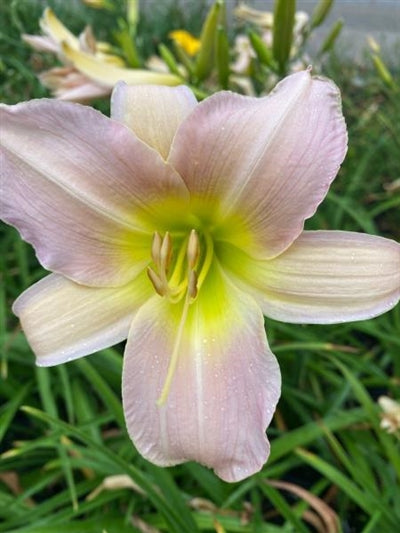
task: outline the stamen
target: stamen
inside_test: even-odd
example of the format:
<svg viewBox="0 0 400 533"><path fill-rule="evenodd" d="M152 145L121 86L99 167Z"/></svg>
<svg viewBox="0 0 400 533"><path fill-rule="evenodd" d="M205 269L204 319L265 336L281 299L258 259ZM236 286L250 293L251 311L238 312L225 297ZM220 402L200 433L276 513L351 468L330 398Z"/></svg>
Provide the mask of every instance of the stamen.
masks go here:
<svg viewBox="0 0 400 533"><path fill-rule="evenodd" d="M161 296L165 296L167 292L168 289L158 275L150 267L147 268L147 273L150 280L156 292Z"/></svg>
<svg viewBox="0 0 400 533"><path fill-rule="evenodd" d="M206 277L212 263L214 247L212 237L207 233L205 233L206 249L206 254L201 268L198 277L197 288L200 289Z"/></svg>
<svg viewBox="0 0 400 533"><path fill-rule="evenodd" d="M167 274L171 262L173 249L172 246L172 240L169 232L166 232L162 241L160 252L160 274L163 273Z"/></svg>
<svg viewBox="0 0 400 533"><path fill-rule="evenodd" d="M171 276L167 279L167 271L172 259L172 239L167 231L161 243L161 238L158 234L154 234L152 256L155 263L159 253L159 273L157 274L150 268L148 268L148 275L157 293L163 296L167 296L171 304L177 303L185 296L183 307L164 384L160 395L156 403L159 406L165 405L168 397L180 354L184 329L187 320L189 309L207 275L212 264L214 248L212 237L205 232L204 236L206 249L204 258L201 257L200 248L200 240L197 231L193 229L189 235L181 242ZM187 262L185 267L185 257Z"/></svg>
<svg viewBox="0 0 400 533"><path fill-rule="evenodd" d="M162 239L159 233L155 232L153 236L152 246L151 250L151 254L153 261L158 269L160 269L160 263L161 251Z"/></svg>
<svg viewBox="0 0 400 533"><path fill-rule="evenodd" d="M198 291L198 285L197 287L198 280L197 273L194 269L189 272L189 275L187 291L188 296L192 299L196 298Z"/></svg>
<svg viewBox="0 0 400 533"><path fill-rule="evenodd" d="M182 339L184 328L187 318L190 304L190 300L189 291L187 291L185 299L176 337L166 376L162 391L156 403L159 407L165 404L168 397L171 386L172 380L174 376L176 370Z"/></svg>
<svg viewBox="0 0 400 533"><path fill-rule="evenodd" d="M190 270L193 270L197 265L198 260L200 255L200 244L198 234L193 228L190 234L188 243L187 248L187 256L188 266Z"/></svg>

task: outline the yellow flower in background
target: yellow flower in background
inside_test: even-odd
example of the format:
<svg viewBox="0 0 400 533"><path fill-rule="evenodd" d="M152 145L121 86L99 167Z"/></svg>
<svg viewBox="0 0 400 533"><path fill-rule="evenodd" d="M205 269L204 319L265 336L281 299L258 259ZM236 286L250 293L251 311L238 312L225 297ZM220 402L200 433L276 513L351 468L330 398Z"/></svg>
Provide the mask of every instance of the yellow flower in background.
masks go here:
<svg viewBox="0 0 400 533"><path fill-rule="evenodd" d="M179 46L187 53L191 56L193 56L199 51L201 44L200 40L195 37L186 30L175 30L170 32L168 36Z"/></svg>

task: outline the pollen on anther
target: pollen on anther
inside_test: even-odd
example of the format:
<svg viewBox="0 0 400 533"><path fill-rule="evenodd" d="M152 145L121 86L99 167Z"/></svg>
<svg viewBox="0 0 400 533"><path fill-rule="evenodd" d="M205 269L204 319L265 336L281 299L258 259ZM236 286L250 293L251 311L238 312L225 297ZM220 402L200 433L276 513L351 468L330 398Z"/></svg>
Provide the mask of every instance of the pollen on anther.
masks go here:
<svg viewBox="0 0 400 533"><path fill-rule="evenodd" d="M165 296L167 291L167 289L161 279L151 267L147 267L147 274L156 292L161 296Z"/></svg>
<svg viewBox="0 0 400 533"><path fill-rule="evenodd" d="M187 292L188 290L188 296L193 299L196 298L198 290L197 283L198 283L198 279L197 274L195 270L190 270L189 274L188 285Z"/></svg>
<svg viewBox="0 0 400 533"><path fill-rule="evenodd" d="M162 243L162 239L159 233L155 232L153 236L151 254L154 264L158 267L156 268L160 268L161 247Z"/></svg>
<svg viewBox="0 0 400 533"><path fill-rule="evenodd" d="M200 244L198 235L196 230L192 229L189 238L187 248L187 257L188 265L189 269L193 269L196 267L200 254Z"/></svg>
<svg viewBox="0 0 400 533"><path fill-rule="evenodd" d="M160 269L166 273L167 273L171 262L172 256L172 240L169 232L166 232L162 241L160 252Z"/></svg>

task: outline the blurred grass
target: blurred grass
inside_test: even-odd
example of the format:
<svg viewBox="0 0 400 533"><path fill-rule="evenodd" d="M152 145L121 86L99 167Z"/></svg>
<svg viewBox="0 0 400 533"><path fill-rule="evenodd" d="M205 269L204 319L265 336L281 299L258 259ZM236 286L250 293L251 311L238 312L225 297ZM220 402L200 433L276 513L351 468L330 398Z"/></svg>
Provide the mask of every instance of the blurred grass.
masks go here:
<svg viewBox="0 0 400 533"><path fill-rule="evenodd" d="M376 400L382 394L400 398L400 306L373 321L327 326L286 325L267 319L266 327L270 343L279 360L283 379L283 392L275 420L268 432L272 442L271 459L260 473L241 483L227 485L202 466L193 463L163 470L147 463L136 453L126 433L120 399L121 347L105 350L86 359L50 369L35 369L34 358L11 310L12 301L28 286L44 275L30 247L20 240L15 229L1 226L0 260L1 274L0 305L0 447L0 533L125 532L145 531L143 523L157 530L176 532L219 531L270 533L328 531L392 533L400 522L400 440L381 431ZM394 184L400 177L400 103L398 93L385 87L372 69L360 71L357 65L344 64L332 55L323 73L333 78L342 90L344 111L349 129L349 153L324 203L307 225L308 229L320 228L365 231L400 240L400 189ZM0 3L0 48L1 100L10 103L47 95L33 74L51 60L33 53L19 38L20 32L38 33L37 22L44 6L50 4L73 31L79 32L88 20L94 23L98 37L105 38L113 31L108 18L78 2L22 0ZM185 27L195 33L200 29L203 1L193 11L177 2L167 2L146 13L139 26L141 53L151 53L172 28ZM289 493L264 483L276 478L302 487L322 499L339 515L339 529L315 527L318 511ZM109 476L128 474L138 487L104 490L95 498L87 498Z"/></svg>

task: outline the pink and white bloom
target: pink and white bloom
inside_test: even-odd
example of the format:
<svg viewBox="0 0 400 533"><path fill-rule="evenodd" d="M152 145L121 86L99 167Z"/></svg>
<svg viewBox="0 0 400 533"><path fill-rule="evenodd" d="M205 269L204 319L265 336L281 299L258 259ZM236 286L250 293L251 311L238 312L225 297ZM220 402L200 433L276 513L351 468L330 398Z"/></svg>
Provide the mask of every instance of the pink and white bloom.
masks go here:
<svg viewBox="0 0 400 533"><path fill-rule="evenodd" d="M60 99L83 102L94 98L108 96L113 89L106 83L99 83L77 69L73 61L69 59L62 49L72 50L78 55L83 54L93 56L106 68L111 66L120 68L124 67L124 61L119 57L109 53L110 44L97 42L89 26L77 37L66 28L50 8L46 8L39 22L43 35L33 35L23 34L22 39L33 48L39 52L45 52L55 54L64 66L54 67L39 74L39 78L43 85L52 91L55 96Z"/></svg>
<svg viewBox="0 0 400 533"><path fill-rule="evenodd" d="M153 84L176 85L181 83L180 78L169 73L159 73L144 69L136 69L126 68L125 64L121 57L111 54L111 44L104 42L100 42L96 40L89 26L77 37L69 31L56 16L50 8L46 8L40 21L40 25L43 35L22 35L23 40L39 52L46 52L55 54L63 65L59 67L54 67L39 74L39 79L44 86L51 90L56 98L69 101L84 102L110 95L114 87L119 80L123 80L131 84Z"/></svg>
<svg viewBox="0 0 400 533"><path fill-rule="evenodd" d="M155 464L169 466L194 459L210 467L224 480L237 481L259 470L268 458L269 444L265 435L280 394L280 369L265 337L263 315L294 323L329 323L370 318L391 309L400 298L400 244L379 237L340 231L303 231L303 224L322 201L346 153L347 136L337 87L331 82L304 71L284 79L268 97L258 99L221 91L198 104L188 87L134 86L119 84L113 92L111 119L80 104L42 100L1 107L2 177L1 216L34 246L41 265L53 272L23 293L13 306L40 365L53 365L83 356L127 339L123 376L123 401L128 431L140 453Z"/></svg>

